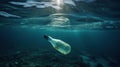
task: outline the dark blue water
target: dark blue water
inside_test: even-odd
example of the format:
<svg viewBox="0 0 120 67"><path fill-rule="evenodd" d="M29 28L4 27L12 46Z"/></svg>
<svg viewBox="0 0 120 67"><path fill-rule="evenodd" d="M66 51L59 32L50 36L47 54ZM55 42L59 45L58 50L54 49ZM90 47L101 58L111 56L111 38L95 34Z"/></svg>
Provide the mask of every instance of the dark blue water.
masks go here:
<svg viewBox="0 0 120 67"><path fill-rule="evenodd" d="M86 55L90 55L90 56L106 58L107 59L109 57L119 62L120 56L119 52L120 48L119 44L120 44L119 40L120 36L120 31L116 30L80 30L76 31L56 30L51 30L33 29L21 28L17 28L1 27L0 30L0 55L10 55L15 53L19 51L31 50L35 50L39 49L44 50L48 50L48 51L52 50L51 52L52 54L52 51L58 52L55 50L54 50L50 43L47 42L43 37L44 34L47 34L55 38L57 38L63 40L71 45L72 49L72 53L71 51L70 55L76 55L75 57L79 55L85 54Z"/></svg>
<svg viewBox="0 0 120 67"><path fill-rule="evenodd" d="M23 0L19 1L15 0L1 0L0 3L0 67L120 67L120 14L120 9L119 4L120 2L117 0L111 1L113 0L67 0L63 1L64 3L60 6L58 6L56 2L54 3L49 0ZM55 50L49 42L43 37L46 34L54 38L56 38L64 41L70 44L71 48L71 50L70 54L66 55L64 55Z"/></svg>

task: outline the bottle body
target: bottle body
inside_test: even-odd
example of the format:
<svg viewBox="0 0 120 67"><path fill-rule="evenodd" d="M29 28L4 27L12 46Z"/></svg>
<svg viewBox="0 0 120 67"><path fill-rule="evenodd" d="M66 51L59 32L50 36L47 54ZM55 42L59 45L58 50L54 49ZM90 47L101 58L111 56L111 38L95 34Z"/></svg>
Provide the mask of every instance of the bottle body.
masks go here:
<svg viewBox="0 0 120 67"><path fill-rule="evenodd" d="M65 55L69 54L71 51L71 46L67 43L59 39L56 39L49 36L49 39L48 40L56 50Z"/></svg>

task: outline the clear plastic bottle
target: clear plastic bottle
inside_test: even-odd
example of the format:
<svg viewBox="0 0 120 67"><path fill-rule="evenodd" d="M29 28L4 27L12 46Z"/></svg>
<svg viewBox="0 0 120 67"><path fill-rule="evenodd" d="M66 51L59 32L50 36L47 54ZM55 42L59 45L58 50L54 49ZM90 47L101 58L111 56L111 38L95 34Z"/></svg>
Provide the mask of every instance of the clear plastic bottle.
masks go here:
<svg viewBox="0 0 120 67"><path fill-rule="evenodd" d="M71 51L71 46L67 43L59 39L52 38L51 36L44 35L44 38L48 40L56 50L65 55L69 54Z"/></svg>

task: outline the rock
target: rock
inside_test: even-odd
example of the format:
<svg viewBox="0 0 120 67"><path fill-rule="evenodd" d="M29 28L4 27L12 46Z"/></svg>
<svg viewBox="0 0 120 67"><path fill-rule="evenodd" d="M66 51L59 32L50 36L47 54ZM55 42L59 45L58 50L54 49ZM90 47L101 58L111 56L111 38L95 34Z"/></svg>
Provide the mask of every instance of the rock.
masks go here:
<svg viewBox="0 0 120 67"><path fill-rule="evenodd" d="M29 63L27 62L23 62L23 65L29 65Z"/></svg>
<svg viewBox="0 0 120 67"><path fill-rule="evenodd" d="M89 63L80 62L76 62L75 61L74 66L83 67L90 67Z"/></svg>
<svg viewBox="0 0 120 67"><path fill-rule="evenodd" d="M16 61L15 63L14 61L14 65L17 67L22 67L22 64Z"/></svg>

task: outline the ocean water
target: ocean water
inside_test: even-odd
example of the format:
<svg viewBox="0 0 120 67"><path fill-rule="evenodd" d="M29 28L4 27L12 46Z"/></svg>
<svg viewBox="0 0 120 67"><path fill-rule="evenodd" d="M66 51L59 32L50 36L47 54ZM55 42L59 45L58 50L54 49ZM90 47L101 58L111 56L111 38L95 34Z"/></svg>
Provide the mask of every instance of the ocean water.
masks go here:
<svg viewBox="0 0 120 67"><path fill-rule="evenodd" d="M0 3L0 67L120 67L120 14L120 9L119 5L120 1L118 0L65 0L1 0ZM69 54L65 55L61 53L54 49L52 45L44 38L44 35L48 35L54 38L62 40L69 44L71 47L71 51Z"/></svg>

